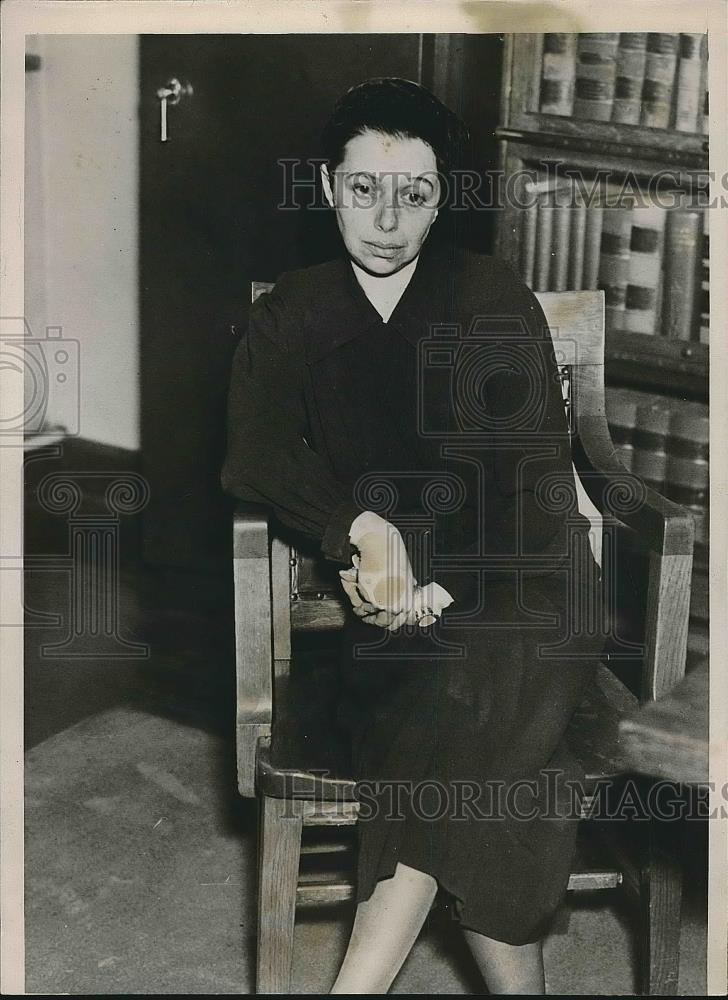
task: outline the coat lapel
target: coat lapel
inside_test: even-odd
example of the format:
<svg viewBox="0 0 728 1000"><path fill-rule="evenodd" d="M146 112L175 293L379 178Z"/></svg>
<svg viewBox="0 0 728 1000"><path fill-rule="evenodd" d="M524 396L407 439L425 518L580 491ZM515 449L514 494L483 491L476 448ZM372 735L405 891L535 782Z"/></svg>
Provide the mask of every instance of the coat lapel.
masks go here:
<svg viewBox="0 0 728 1000"><path fill-rule="evenodd" d="M328 273L320 288L320 309L313 302L306 338L306 359L309 364L315 363L347 343L381 324L381 317L362 289L347 258L340 258L330 263ZM415 345L427 334L431 325L444 319L440 314L450 312L449 286L453 276L454 253L451 249L424 244L415 272L386 325Z"/></svg>

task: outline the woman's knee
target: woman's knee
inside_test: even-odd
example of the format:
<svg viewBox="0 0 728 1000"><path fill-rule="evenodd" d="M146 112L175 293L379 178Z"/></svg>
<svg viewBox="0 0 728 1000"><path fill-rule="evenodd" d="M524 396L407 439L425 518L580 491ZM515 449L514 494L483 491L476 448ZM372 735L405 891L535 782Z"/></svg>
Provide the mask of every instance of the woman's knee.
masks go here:
<svg viewBox="0 0 728 1000"><path fill-rule="evenodd" d="M409 885L422 891L436 893L438 884L437 880L430 874L405 864L401 862L397 862L394 877L400 880L403 885Z"/></svg>

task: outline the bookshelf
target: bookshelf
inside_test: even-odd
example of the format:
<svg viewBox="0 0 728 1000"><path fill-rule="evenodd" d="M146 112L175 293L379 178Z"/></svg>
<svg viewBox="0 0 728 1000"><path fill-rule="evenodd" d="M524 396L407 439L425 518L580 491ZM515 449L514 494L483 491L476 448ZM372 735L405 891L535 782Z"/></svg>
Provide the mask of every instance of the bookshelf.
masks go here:
<svg viewBox="0 0 728 1000"><path fill-rule="evenodd" d="M502 196L496 231L496 253L511 263L535 291L601 288L605 290L607 413L613 440L623 462L657 491L687 506L695 517L696 539L687 663L707 656L709 629L707 571L709 533L708 482L709 283L707 87L707 36L655 33L548 34L519 33L505 36L498 147Z"/></svg>
<svg viewBox="0 0 728 1000"><path fill-rule="evenodd" d="M707 313L707 236L705 207L708 197L708 144L703 130L706 110L707 46L705 36L599 33L550 35L525 33L505 36L500 124L496 132L505 195L496 235L496 252L516 266L536 291L604 286L608 305L606 356L608 382L707 401L709 355ZM577 236L600 213L600 226L592 225L597 257L605 239L601 227L614 228L619 213L626 214L636 194L643 213L658 202L670 218L657 225L658 257L650 266L660 285L652 290L657 312L649 329L633 317L624 325L610 307L610 291L604 272L608 267L575 277L574 262L561 259L579 245ZM647 289L629 288L630 247L611 266L621 271L622 288L612 291L637 301L648 293ZM528 255L541 253L541 273L534 276ZM677 323L673 312L682 304L690 314ZM642 254L643 273L651 264ZM692 247L685 246L692 226ZM646 73L663 80L645 81ZM636 253L631 266L640 267ZM623 239L629 242L629 223Z"/></svg>

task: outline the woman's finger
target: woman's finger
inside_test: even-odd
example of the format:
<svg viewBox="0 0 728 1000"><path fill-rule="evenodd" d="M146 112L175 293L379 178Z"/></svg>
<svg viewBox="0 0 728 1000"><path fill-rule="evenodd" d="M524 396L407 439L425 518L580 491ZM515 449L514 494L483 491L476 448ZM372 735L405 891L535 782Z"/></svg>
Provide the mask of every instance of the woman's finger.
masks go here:
<svg viewBox="0 0 728 1000"><path fill-rule="evenodd" d="M342 586L350 597L354 614L358 617L363 619L379 613L382 609L362 599L355 584L346 583L342 580Z"/></svg>
<svg viewBox="0 0 728 1000"><path fill-rule="evenodd" d="M384 616L388 616L388 612L382 611L382 609L375 608L365 615L361 619L368 624L383 627L382 624Z"/></svg>
<svg viewBox="0 0 728 1000"><path fill-rule="evenodd" d="M417 592L417 599L415 605L416 610L422 612L428 607L435 616L439 617L443 610L448 607L453 603L453 598L445 589L438 584L433 582L427 585L423 588L419 588Z"/></svg>
<svg viewBox="0 0 728 1000"><path fill-rule="evenodd" d="M376 614L382 610L379 606L375 605L364 596L361 591L358 584L357 573L355 569L339 571L342 587L349 598L354 612L358 617L362 618Z"/></svg>
<svg viewBox="0 0 728 1000"><path fill-rule="evenodd" d="M407 610L405 610L396 615L387 627L388 630L392 632L396 631L403 625L407 623L408 615L410 614Z"/></svg>
<svg viewBox="0 0 728 1000"><path fill-rule="evenodd" d="M363 593L356 568L351 568L339 572L342 587L349 598L354 612L360 619L383 628L389 628L397 618L404 623L410 613L410 609L384 609L372 602L364 589Z"/></svg>
<svg viewBox="0 0 728 1000"><path fill-rule="evenodd" d="M370 618L380 613L382 609L374 606L366 602L364 602L352 610L359 618Z"/></svg>
<svg viewBox="0 0 728 1000"><path fill-rule="evenodd" d="M355 581L341 576L341 584L343 589L347 595L355 611L363 602L359 592Z"/></svg>

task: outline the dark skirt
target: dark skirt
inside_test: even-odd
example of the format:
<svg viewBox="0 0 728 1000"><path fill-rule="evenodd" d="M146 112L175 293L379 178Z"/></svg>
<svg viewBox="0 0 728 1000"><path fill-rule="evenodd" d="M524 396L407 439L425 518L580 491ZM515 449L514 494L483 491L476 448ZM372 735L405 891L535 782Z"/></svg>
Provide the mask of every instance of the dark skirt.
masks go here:
<svg viewBox="0 0 728 1000"><path fill-rule="evenodd" d="M604 640L577 624L568 576L559 572L547 577L475 584L483 606L469 615L452 606L433 627L390 633L352 617L342 637L343 696L339 706L339 724L349 733L360 805L357 902L369 898L378 880L393 876L398 861L431 875L451 898L453 915L465 927L516 946L542 938L565 893L573 859L578 818L578 790L585 777L564 743L565 729L594 674ZM600 605L598 573L579 585L588 589L592 608Z"/></svg>

